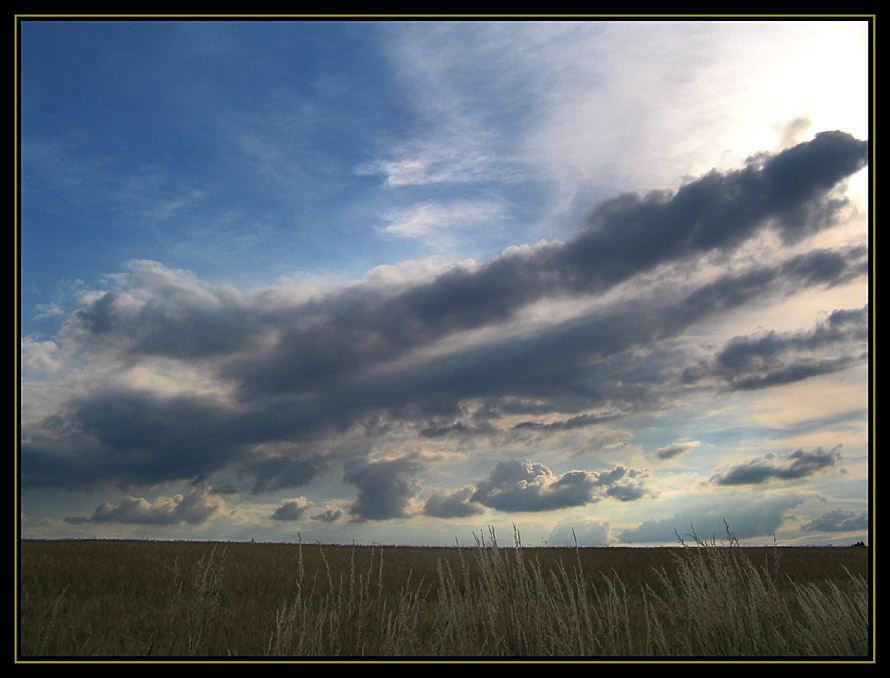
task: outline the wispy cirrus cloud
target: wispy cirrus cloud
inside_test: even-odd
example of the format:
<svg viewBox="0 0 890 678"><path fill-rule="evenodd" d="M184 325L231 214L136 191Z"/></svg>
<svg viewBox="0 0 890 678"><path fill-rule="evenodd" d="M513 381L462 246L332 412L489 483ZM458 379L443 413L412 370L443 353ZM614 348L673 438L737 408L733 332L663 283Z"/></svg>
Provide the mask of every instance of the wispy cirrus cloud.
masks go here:
<svg viewBox="0 0 890 678"><path fill-rule="evenodd" d="M853 26L827 25L815 29L806 23L732 25L704 22L691 25L629 22L483 22L471 24L457 23L413 24L394 32L384 27L391 62L423 124L409 131L410 140L392 148L390 158L377 164L391 186L470 181L475 183L510 182L537 176L553 186L551 209L564 210L577 198L589 199L592 186L608 192L680 185L682 178L741 162L751 150L751 140L772 127L776 149L800 141L805 122L814 130L838 125L862 135L867 128L867 116L844 118L835 96L819 84L825 73L838 71L830 49L796 55L796 40L810 39L866 58L867 44ZM850 95L866 85L864 70L857 77L834 80ZM787 122L770 117L777 106L790 111ZM792 81L775 64L796 72ZM812 92L822 92L820 103L812 102ZM797 60L810 59L805 69ZM671 102L655 108L653 102Z"/></svg>
<svg viewBox="0 0 890 678"><path fill-rule="evenodd" d="M507 215L505 203L499 200L460 200L446 203L430 201L395 211L387 216L388 225L379 229L381 234L399 238L410 238L419 240L435 251L446 252L454 249L457 245L469 232L481 228L502 228L501 223Z"/></svg>

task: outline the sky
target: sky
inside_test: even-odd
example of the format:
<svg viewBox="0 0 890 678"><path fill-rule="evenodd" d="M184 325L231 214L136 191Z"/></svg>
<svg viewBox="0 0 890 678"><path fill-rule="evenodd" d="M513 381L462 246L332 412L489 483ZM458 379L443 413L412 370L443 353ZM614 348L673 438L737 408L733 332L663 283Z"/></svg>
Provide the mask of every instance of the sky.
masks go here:
<svg viewBox="0 0 890 678"><path fill-rule="evenodd" d="M489 526L511 542L515 525L525 545L647 546L726 537L726 524L741 544L850 544L868 537L870 510L870 236L871 24L866 20L196 20L49 20L23 17L19 24L19 521L23 538L126 538L469 546Z"/></svg>

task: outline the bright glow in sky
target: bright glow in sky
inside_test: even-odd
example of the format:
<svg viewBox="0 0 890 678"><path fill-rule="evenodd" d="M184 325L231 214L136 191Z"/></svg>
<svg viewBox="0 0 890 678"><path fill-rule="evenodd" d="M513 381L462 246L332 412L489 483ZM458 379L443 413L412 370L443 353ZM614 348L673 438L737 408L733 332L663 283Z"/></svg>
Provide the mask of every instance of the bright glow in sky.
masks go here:
<svg viewBox="0 0 890 678"><path fill-rule="evenodd" d="M528 545L570 543L573 529L584 545L677 543L675 532L722 536L724 518L743 543L844 544L866 538L869 512L869 252L870 24L867 20L774 21L54 21L22 19L20 29L21 526L24 537L116 537L436 544L472 543L472 533L490 524L510 535L514 523Z"/></svg>

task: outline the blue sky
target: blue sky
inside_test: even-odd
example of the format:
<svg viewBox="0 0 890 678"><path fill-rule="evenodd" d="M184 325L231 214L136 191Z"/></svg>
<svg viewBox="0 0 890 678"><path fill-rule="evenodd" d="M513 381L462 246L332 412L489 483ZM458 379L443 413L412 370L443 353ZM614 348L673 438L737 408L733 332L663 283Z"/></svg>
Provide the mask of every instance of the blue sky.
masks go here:
<svg viewBox="0 0 890 678"><path fill-rule="evenodd" d="M20 22L21 523L23 535L443 544L468 543L482 527L519 528L526 544L568 544L573 529L584 545L676 543L675 531L721 536L724 518L744 543L850 544L867 536L869 505L869 23L865 21L584 21L24 20Z"/></svg>

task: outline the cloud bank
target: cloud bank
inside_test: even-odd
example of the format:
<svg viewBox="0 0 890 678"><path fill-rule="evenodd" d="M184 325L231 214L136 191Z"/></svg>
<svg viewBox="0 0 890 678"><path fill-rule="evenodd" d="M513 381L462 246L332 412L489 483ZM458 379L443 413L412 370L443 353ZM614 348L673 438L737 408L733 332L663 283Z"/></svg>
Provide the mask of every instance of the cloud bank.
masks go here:
<svg viewBox="0 0 890 678"><path fill-rule="evenodd" d="M847 205L839 192L845 180L868 164L869 143L832 130L779 153L758 155L738 170L711 172L672 191L621 195L591 208L573 239L510 248L487 263L467 262L430 277L388 285L361 281L311 296L291 296L286 288L245 291L204 281L154 262L136 262L128 272L109 278L107 289L88 292L69 313L54 344L23 339L29 370L52 371L65 387L53 392L50 409L22 422L21 479L23 487L141 487L182 480L200 488L220 477L250 482L254 493L304 487L325 474L336 474L356 492L347 512L354 521L381 521L421 514L439 518L472 517L487 509L505 513L554 511L610 499L626 503L646 496L649 471L625 467L555 472L541 462L513 459L497 462L487 478L455 490L423 487L419 476L448 453L417 445L493 444L521 434L555 435L666 408L683 393L759 390L861 365L867 356L867 307L839 308L809 330L739 335L706 357L686 355L678 368L677 343L696 325L748 307L863 279L869 269L866 247L805 246L808 238L834 227ZM835 465L839 454L821 449L753 460L713 475L714 484L733 485L793 480ZM165 523L206 519L213 504L205 491L153 506L137 498L98 508L90 520ZM312 502L291 499L272 516L282 521L304 518ZM741 253L766 237L778 242L769 257L750 258ZM657 449L655 456L666 460L689 450L692 442ZM62 354L78 358L67 373L60 365ZM333 510L315 518L337 520Z"/></svg>

